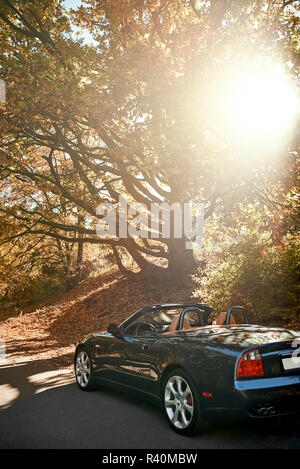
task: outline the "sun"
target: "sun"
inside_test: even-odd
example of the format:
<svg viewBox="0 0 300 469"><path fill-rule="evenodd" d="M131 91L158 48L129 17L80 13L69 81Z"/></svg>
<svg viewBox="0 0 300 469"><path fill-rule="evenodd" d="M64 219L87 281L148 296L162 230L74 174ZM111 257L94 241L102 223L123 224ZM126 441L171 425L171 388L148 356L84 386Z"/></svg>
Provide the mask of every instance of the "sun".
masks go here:
<svg viewBox="0 0 300 469"><path fill-rule="evenodd" d="M295 115L296 109L296 97L295 92L291 84L283 73L275 72L262 73L262 72L257 74L252 75L242 78L241 82L237 84L236 91L233 96L232 103L233 118L242 131L253 132L256 134L273 134L277 132L285 132L291 124Z"/></svg>
<svg viewBox="0 0 300 469"><path fill-rule="evenodd" d="M291 132L294 124L298 109L298 104L296 86L288 75L284 71L282 67L276 67L265 70L261 67L253 67L249 71L249 66L246 70L242 68L234 70L227 76L223 82L224 95L219 108L223 122L230 131L236 141L257 144L261 144L273 142L275 143L284 138Z"/></svg>

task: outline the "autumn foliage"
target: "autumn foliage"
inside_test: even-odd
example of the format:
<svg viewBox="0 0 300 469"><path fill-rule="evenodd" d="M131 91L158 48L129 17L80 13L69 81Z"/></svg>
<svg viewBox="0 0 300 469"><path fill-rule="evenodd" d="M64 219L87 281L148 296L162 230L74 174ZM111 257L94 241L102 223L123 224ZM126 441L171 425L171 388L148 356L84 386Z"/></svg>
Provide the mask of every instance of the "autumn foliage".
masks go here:
<svg viewBox="0 0 300 469"><path fill-rule="evenodd" d="M1 105L0 126L1 139L0 158L0 298L8 300L25 292L44 289L56 294L73 287L91 272L113 264L125 275L174 282L181 288L193 273L202 287L195 293L223 308L223 300L242 299L253 308L259 308L264 295L258 296L254 280L269 289L277 288L277 280L269 283L264 260L281 271L296 270L296 178L298 151L295 129L275 147L251 146L251 154L231 138L225 122L218 117L218 101L223 91L222 78L233 65L246 62L254 55L261 64L268 60L280 61L293 79L297 78L299 61L296 2L234 0L205 2L174 0L85 0L77 10L67 11L60 0L44 0L37 2L2 0L0 4L0 76L6 84L7 101ZM130 237L100 239L96 233L96 225L100 218L96 208L102 203L117 204L120 193L132 204L141 202L150 208L151 202L183 203L192 200L205 204L207 250L199 256L184 248L184 240L159 236L158 242ZM294 294L295 276L281 275L281 297ZM292 297L287 304L278 302L285 312L295 314ZM265 305L264 311L274 308L275 300ZM239 231L232 245L232 231ZM244 294L247 285L252 285L252 290ZM254 263L251 272L247 269L250 261Z"/></svg>

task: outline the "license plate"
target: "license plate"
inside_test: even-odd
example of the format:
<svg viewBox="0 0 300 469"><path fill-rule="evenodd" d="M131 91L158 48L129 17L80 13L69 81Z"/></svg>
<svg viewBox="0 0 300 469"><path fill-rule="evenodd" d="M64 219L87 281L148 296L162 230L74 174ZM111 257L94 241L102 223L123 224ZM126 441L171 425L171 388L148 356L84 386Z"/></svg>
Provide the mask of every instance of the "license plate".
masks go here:
<svg viewBox="0 0 300 469"><path fill-rule="evenodd" d="M296 369L300 368L300 358L298 355L297 357L283 358L282 361L283 366L284 370L289 370Z"/></svg>

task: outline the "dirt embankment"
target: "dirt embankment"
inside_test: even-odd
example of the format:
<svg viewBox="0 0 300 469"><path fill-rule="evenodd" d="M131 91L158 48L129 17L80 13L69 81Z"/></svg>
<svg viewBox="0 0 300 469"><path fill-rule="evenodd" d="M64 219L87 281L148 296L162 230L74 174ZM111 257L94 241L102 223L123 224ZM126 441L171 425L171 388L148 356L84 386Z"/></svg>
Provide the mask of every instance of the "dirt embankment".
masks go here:
<svg viewBox="0 0 300 469"><path fill-rule="evenodd" d="M0 336L5 342L5 363L34 362L38 364L42 362L47 362L47 366L60 367L72 366L74 350L77 342L86 334L94 330L104 330L109 322L120 323L127 317L144 305L165 302L178 302L190 300L190 291L174 289L161 283L150 283L144 280L131 280L123 279L118 271L114 271L90 278L49 305L5 319L0 323Z"/></svg>

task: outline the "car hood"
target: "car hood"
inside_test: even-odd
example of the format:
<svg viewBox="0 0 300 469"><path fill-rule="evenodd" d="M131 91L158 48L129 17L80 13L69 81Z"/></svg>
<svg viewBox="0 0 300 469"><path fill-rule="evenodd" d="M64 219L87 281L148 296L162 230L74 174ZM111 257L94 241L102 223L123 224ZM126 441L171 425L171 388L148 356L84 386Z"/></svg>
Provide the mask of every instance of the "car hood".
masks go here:
<svg viewBox="0 0 300 469"><path fill-rule="evenodd" d="M300 331L293 331L287 329L254 325L237 325L233 326L208 326L190 331L181 332L181 336L183 335L189 339L214 344L227 345L236 348L243 348L275 342L288 341L293 341L300 338Z"/></svg>

